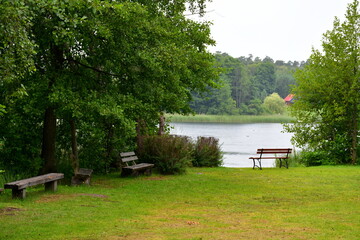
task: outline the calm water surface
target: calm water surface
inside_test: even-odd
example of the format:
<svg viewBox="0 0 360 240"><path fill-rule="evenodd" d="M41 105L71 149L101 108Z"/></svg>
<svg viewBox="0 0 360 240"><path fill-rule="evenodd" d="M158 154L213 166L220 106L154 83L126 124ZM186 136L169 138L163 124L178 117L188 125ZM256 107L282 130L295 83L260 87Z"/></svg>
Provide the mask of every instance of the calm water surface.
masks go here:
<svg viewBox="0 0 360 240"><path fill-rule="evenodd" d="M278 123L266 123L244 124L203 123L171 123L172 128L171 133L172 134L189 136L195 139L199 136L210 136L218 138L223 152L224 152L224 167L253 167L253 162L248 158L256 155L256 148L293 148L290 141L292 134L288 133L282 133L283 129L282 125ZM274 160L262 160L262 167L274 167Z"/></svg>

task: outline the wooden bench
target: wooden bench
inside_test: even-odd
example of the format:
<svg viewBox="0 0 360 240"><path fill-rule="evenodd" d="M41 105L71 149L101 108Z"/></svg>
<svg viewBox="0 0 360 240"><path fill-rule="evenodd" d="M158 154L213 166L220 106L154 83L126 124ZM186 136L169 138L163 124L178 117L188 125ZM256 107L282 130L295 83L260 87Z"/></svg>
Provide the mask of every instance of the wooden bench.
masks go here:
<svg viewBox="0 0 360 240"><path fill-rule="evenodd" d="M280 169L282 166L282 161L286 162L285 163L286 168L288 168L288 162L289 154L291 154L292 150L291 148L270 148L268 149L264 148L260 148L262 149L257 149L257 154L260 154L260 156L256 157L252 157L248 158L253 160L253 170L256 166L257 167L260 169L262 169L261 162L262 159L279 159L280 163ZM267 154L271 154L274 156L262 156L265 155L269 155ZM256 164L256 160L257 162L259 164Z"/></svg>
<svg viewBox="0 0 360 240"><path fill-rule="evenodd" d="M72 177L71 184L74 185L79 185L83 184L90 185L91 177L93 171L92 169L80 168L76 171L75 176Z"/></svg>
<svg viewBox="0 0 360 240"><path fill-rule="evenodd" d="M154 164L146 163L141 163L137 164L136 162L138 159L134 152L122 152L124 153L120 153L120 155L122 163L122 170L121 175L122 177L127 176L137 176L141 174L150 175L151 175Z"/></svg>
<svg viewBox="0 0 360 240"><path fill-rule="evenodd" d="M58 180L65 178L63 173L50 173L48 174L42 175L26 179L15 181L10 183L6 183L4 186L5 189L12 189L12 196L13 198L17 198L24 199L26 196L26 188L29 187L41 184L45 184L45 190L48 191L55 191L57 190L57 186Z"/></svg>

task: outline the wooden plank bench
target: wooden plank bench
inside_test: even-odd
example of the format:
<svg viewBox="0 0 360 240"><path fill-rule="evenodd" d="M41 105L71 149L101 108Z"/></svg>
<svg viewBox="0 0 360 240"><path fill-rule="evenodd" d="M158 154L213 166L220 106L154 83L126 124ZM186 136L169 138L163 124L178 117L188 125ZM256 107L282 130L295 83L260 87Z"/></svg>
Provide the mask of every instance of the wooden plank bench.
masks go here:
<svg viewBox="0 0 360 240"><path fill-rule="evenodd" d="M29 187L41 184L45 184L45 190L48 191L55 191L57 190L57 186L58 180L65 178L63 173L50 173L48 174L42 175L26 179L15 181L10 183L6 183L4 186L5 189L12 189L12 196L13 198L17 198L24 199L26 196L26 188Z"/></svg>
<svg viewBox="0 0 360 240"><path fill-rule="evenodd" d="M122 177L127 176L137 176L141 174L150 175L151 175L154 164L146 163L137 163L135 162L139 159L138 158L134 152L122 152L124 153L120 153L120 155L122 163L122 170L121 175Z"/></svg>
<svg viewBox="0 0 360 240"><path fill-rule="evenodd" d="M286 168L288 168L288 162L289 154L291 154L292 150L291 148L268 148L270 149L264 148L260 148L262 149L257 149L257 154L260 154L260 156L256 157L252 157L248 158L253 160L253 170L256 166L257 167L261 170L262 169L261 162L262 159L279 159L280 163L280 169L282 166L282 161L286 162L285 163ZM265 157L262 155L269 155L267 154L271 154L274 156L265 156ZM257 164L256 162L257 160Z"/></svg>
<svg viewBox="0 0 360 240"><path fill-rule="evenodd" d="M80 184L90 185L91 177L93 171L92 169L80 168L76 171L76 172L75 176L72 177L71 184L74 185L82 185Z"/></svg>

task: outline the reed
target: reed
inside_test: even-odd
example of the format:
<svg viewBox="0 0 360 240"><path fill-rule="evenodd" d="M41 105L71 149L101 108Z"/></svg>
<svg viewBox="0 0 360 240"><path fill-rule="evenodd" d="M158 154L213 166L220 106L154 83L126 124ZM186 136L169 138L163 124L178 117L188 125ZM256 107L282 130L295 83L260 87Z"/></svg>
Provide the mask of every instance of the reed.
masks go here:
<svg viewBox="0 0 360 240"><path fill-rule="evenodd" d="M197 115L190 115L188 116L178 115L167 115L167 119L171 122L193 122L216 123L287 123L292 122L293 118L287 115L201 115L203 114Z"/></svg>

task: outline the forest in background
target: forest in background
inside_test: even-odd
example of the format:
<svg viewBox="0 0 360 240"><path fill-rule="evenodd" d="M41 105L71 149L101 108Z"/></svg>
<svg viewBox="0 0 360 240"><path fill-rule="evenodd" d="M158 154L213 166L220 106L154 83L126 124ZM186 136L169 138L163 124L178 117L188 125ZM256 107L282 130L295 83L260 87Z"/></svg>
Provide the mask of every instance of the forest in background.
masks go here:
<svg viewBox="0 0 360 240"><path fill-rule="evenodd" d="M233 57L226 53L217 52L215 55L217 65L223 69L223 73L219 76L222 84L220 88L213 88L204 93L199 93L193 92L193 100L190 107L198 114L233 115L239 114L248 115L257 115L265 113L278 113L263 107L264 100L272 94L277 93L281 98L285 98L290 92L291 85L295 85L294 73L298 68L302 68L306 62L274 60L270 57L265 57L263 60L250 54L247 58L243 56L237 58Z"/></svg>

